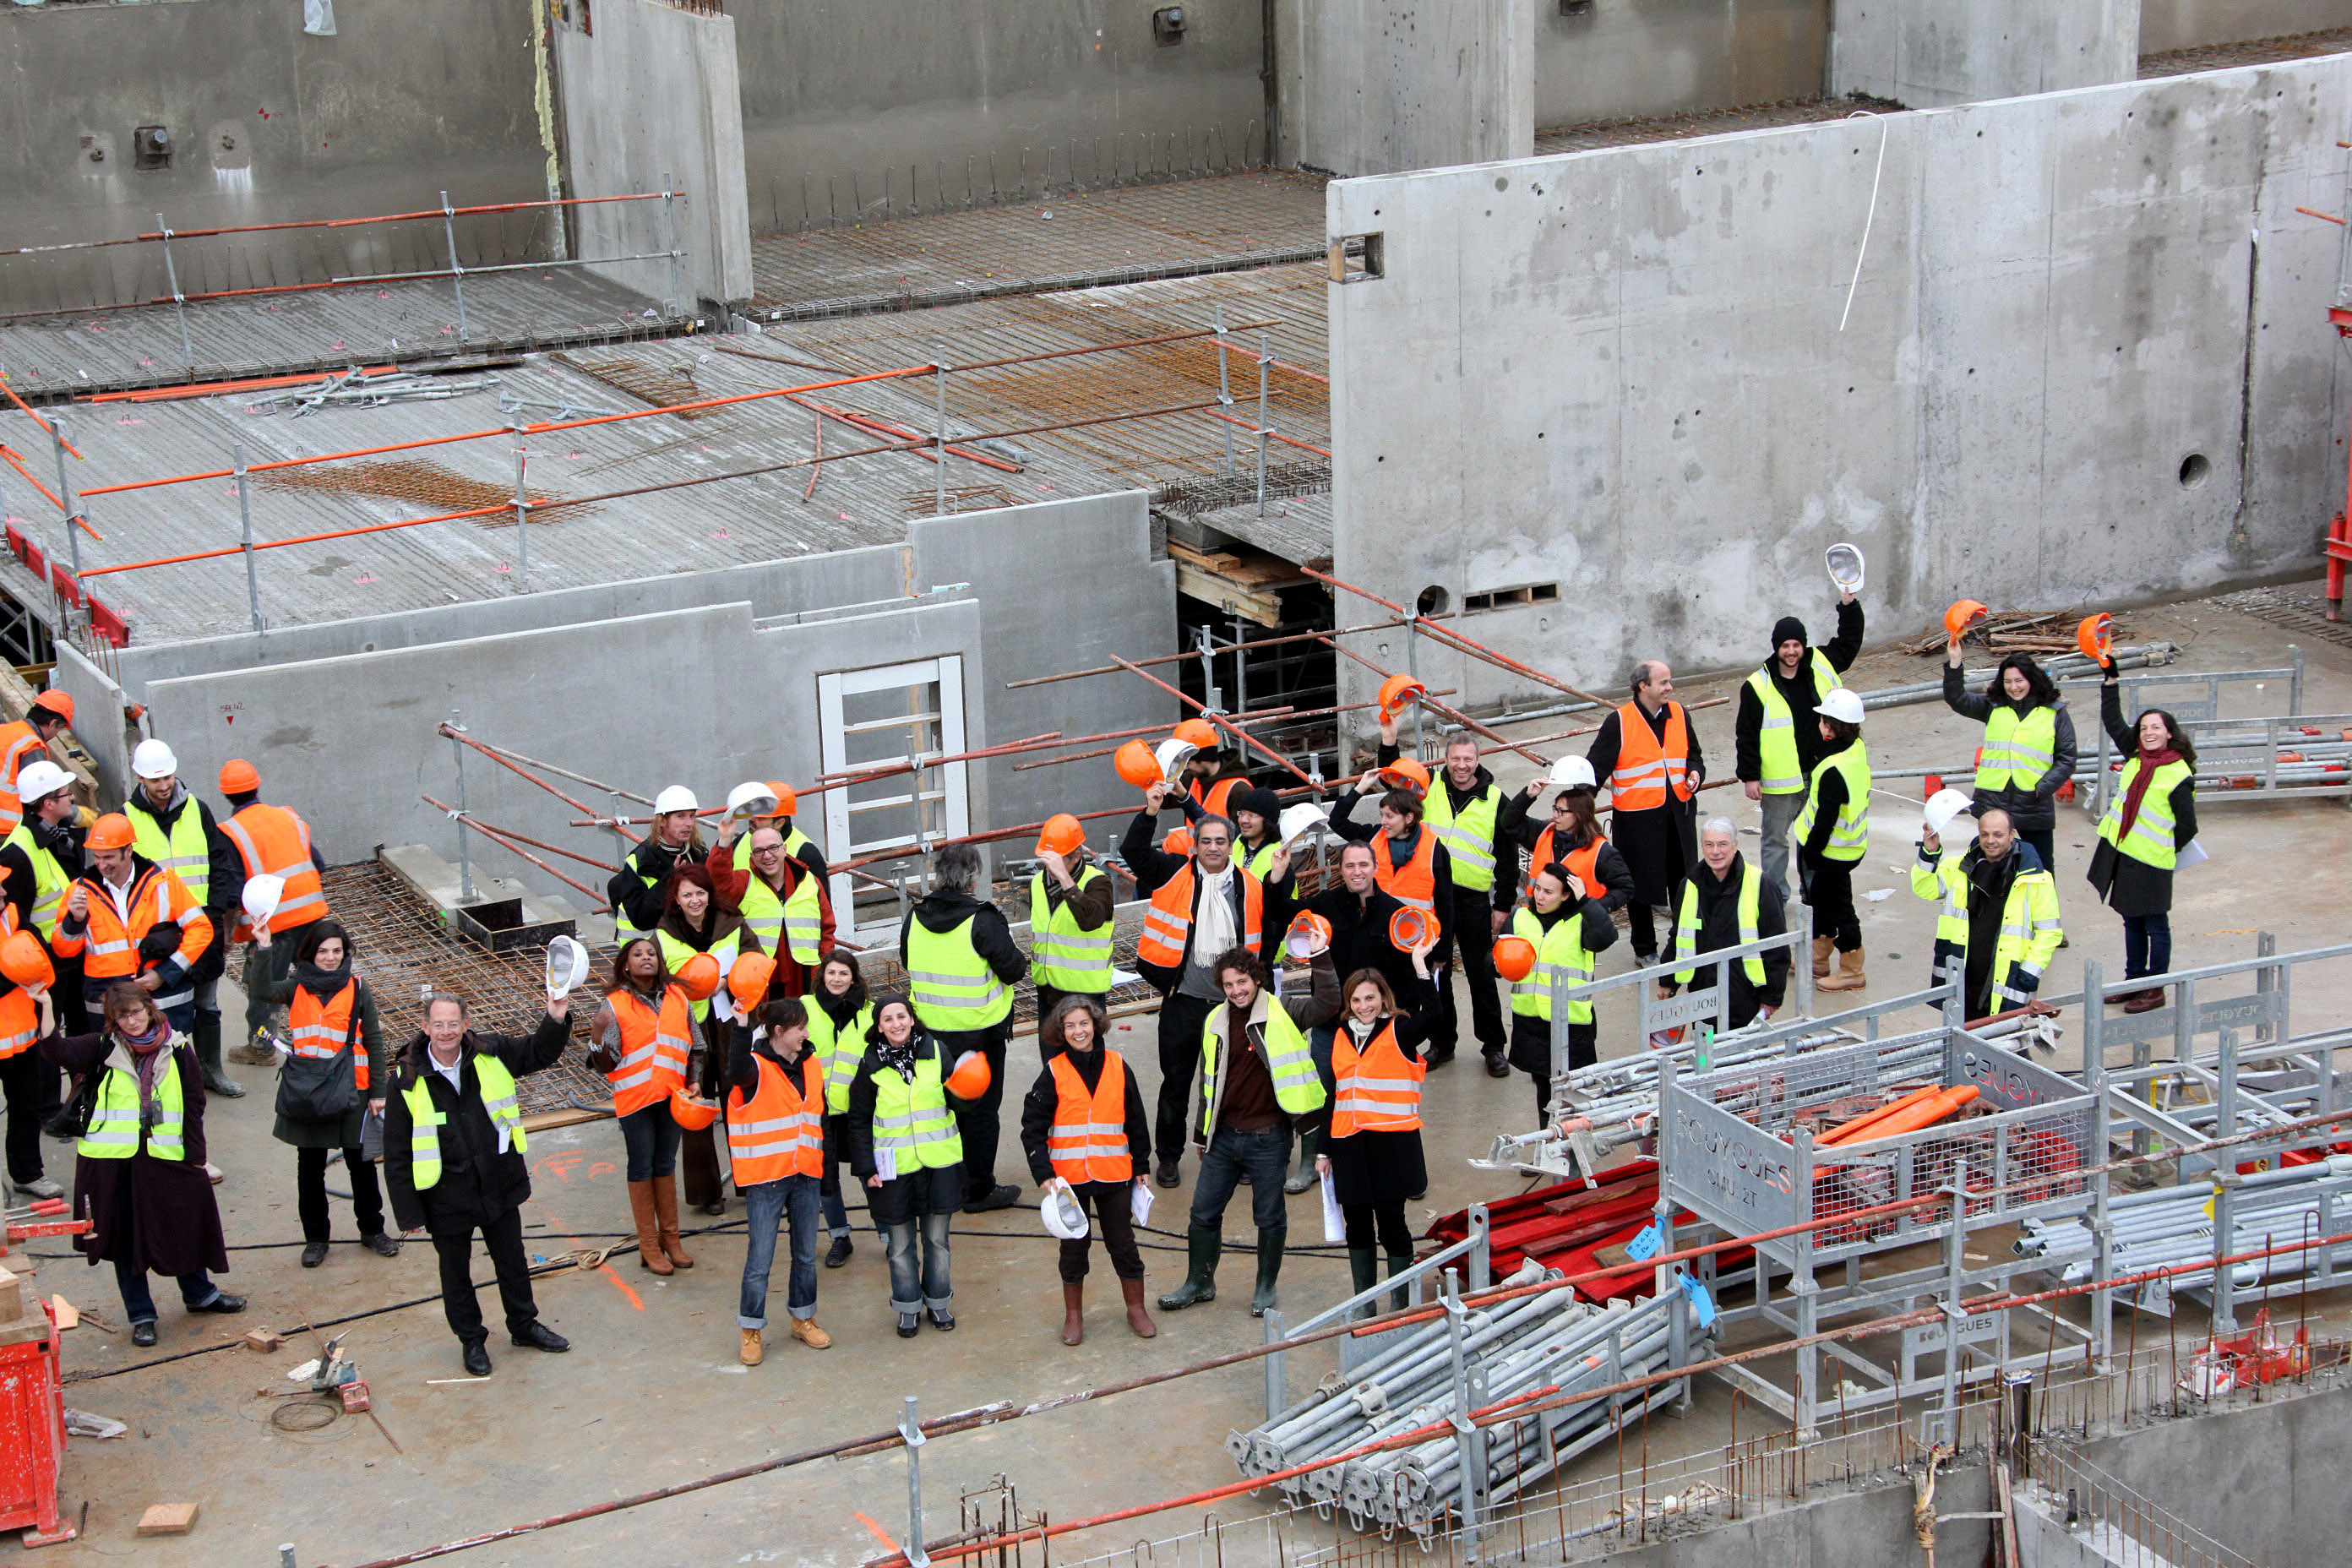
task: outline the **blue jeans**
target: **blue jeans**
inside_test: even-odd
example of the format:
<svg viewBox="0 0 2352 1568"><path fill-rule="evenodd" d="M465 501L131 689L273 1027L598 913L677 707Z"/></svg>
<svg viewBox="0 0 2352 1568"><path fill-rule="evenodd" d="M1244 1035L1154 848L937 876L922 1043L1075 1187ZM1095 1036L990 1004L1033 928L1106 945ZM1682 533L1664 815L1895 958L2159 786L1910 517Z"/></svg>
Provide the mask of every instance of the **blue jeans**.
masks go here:
<svg viewBox="0 0 2352 1568"><path fill-rule="evenodd" d="M925 1305L939 1310L951 1310L950 1214L932 1214L885 1227L891 1284L891 1307L899 1314L913 1314Z"/></svg>
<svg viewBox="0 0 2352 1568"><path fill-rule="evenodd" d="M796 1174L742 1189L748 1211L748 1247L742 1275L738 1320L740 1329L764 1329L769 1280L778 1239L780 1220L789 1222L791 1247L787 1311L793 1318L804 1321L814 1318L817 1293L816 1243L819 1226L819 1177Z"/></svg>
<svg viewBox="0 0 2352 1568"><path fill-rule="evenodd" d="M149 1286L146 1270L119 1258L114 1265L119 1289L128 1320L133 1324L156 1322L158 1314ZM200 1268L176 1279L184 1306L192 1310L208 1304L221 1294L205 1269Z"/></svg>
<svg viewBox="0 0 2352 1568"><path fill-rule="evenodd" d="M1223 1128L1216 1130L1202 1159L1190 1215L1193 1228L1217 1230L1244 1168L1251 1174L1254 1218L1258 1230L1286 1230L1287 1224L1286 1198L1282 1187L1289 1163L1292 1135L1286 1124L1255 1131L1237 1132Z"/></svg>
<svg viewBox="0 0 2352 1568"><path fill-rule="evenodd" d="M2126 955L2126 979L2163 974L2169 969L2171 941L2168 913L2123 917Z"/></svg>
<svg viewBox="0 0 2352 1568"><path fill-rule="evenodd" d="M626 1152L626 1179L634 1183L671 1176L675 1169L683 1132L671 1111L666 1096L618 1119Z"/></svg>

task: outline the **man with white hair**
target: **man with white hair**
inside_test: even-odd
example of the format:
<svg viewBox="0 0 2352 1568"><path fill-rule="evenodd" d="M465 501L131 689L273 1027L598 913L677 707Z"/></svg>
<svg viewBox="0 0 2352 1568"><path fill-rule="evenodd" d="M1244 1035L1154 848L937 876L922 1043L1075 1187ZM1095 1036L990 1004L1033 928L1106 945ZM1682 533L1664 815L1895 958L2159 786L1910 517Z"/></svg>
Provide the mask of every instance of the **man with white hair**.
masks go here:
<svg viewBox="0 0 2352 1568"><path fill-rule="evenodd" d="M1668 933L1664 960L1669 963L1783 934L1787 930L1781 886L1747 863L1737 846L1737 828L1727 816L1708 817L1699 832L1699 862L1681 887L1675 921ZM1730 965L1728 1016L1715 1020L1719 1032L1743 1027L1761 1014L1768 1016L1784 1003L1790 955L1785 947L1737 960ZM1715 964L1682 968L1657 988L1662 999L1685 985L1704 988L1716 983Z"/></svg>

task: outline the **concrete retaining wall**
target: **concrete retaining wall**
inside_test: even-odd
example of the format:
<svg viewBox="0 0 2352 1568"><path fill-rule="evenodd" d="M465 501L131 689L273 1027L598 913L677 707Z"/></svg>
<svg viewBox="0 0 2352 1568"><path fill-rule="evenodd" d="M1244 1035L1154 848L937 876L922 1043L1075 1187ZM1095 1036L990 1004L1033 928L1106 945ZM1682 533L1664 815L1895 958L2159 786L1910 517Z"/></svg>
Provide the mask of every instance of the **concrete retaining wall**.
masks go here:
<svg viewBox="0 0 2352 1568"><path fill-rule="evenodd" d="M1823 90L1829 8L1825 0L1598 0L1581 11L1564 13L1558 0L1534 0L1534 116L1538 127L1556 127L1811 97Z"/></svg>
<svg viewBox="0 0 2352 1568"><path fill-rule="evenodd" d="M1526 156L1532 151L1535 121L1533 14L1528 0L1292 0L1278 6L1277 68L1280 83L1278 154L1281 162L1355 175Z"/></svg>
<svg viewBox="0 0 2352 1568"><path fill-rule="evenodd" d="M2319 523L2338 504L2344 460L2326 310L2335 288L2337 230L2293 213L2338 198L2352 62L2342 56L1917 113L1332 184L1330 231L1385 233L1386 277L1335 289L1331 302L1338 574L1402 601L1557 582L1559 599L1465 617L1461 631L1585 686L1616 689L1633 659L1655 655L1701 668L1752 664L1783 608L1828 619L1822 548L1850 539L1868 553L1874 636L1923 627L1962 594L2017 608L2122 602L2256 577L2309 559ZM1508 689L1484 668L1423 668L1477 701ZM1846 298L1865 229L1871 237L1848 318Z"/></svg>
<svg viewBox="0 0 2352 1568"><path fill-rule="evenodd" d="M1919 109L2128 81L2137 78L2141 0L1985 0L1959 8L1924 0L1861 0L1839 8L1831 49L1830 91L1836 96L1864 94Z"/></svg>
<svg viewBox="0 0 2352 1568"><path fill-rule="evenodd" d="M2352 26L2352 0L2141 0L2140 52L2152 53Z"/></svg>

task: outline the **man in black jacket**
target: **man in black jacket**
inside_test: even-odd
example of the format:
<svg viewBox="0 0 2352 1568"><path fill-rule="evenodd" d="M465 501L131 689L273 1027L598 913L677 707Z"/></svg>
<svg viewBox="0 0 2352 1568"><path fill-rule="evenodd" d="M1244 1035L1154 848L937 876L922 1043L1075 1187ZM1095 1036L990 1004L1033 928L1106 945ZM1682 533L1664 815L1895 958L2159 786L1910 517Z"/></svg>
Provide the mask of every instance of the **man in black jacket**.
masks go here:
<svg viewBox="0 0 2352 1568"><path fill-rule="evenodd" d="M1736 827L1729 818L1715 816L1703 826L1700 837L1701 863L1683 885L1663 956L1666 963L1786 933L1786 919L1781 887L1745 862L1737 847ZM1783 1004L1790 963L1790 950L1782 948L1733 964L1730 977L1728 1018L1715 1020L1718 1032L1744 1027L1762 1013L1768 1016ZM1708 964L1680 973L1657 986L1660 997L1671 995L1684 984L1701 990L1716 984L1716 965ZM1741 904L1748 879L1758 881L1753 937L1742 934ZM1688 928L1695 918L1696 935Z"/></svg>
<svg viewBox="0 0 2352 1568"><path fill-rule="evenodd" d="M241 898L245 876L241 856L218 826L210 807L191 793L178 776L178 759L166 742L152 739L142 742L133 753L132 771L139 782L124 802L123 812L132 824L140 852L175 871L204 908L213 926L213 939L193 970L195 1016L193 1039L208 1093L236 1099L247 1091L225 1075L218 985L225 970L229 934ZM201 864L192 847L198 833L204 841Z"/></svg>
<svg viewBox="0 0 2352 1568"><path fill-rule="evenodd" d="M538 1321L519 1210L530 1194L526 1139L513 1095L513 1079L553 1066L569 1040L569 997L551 999L536 1032L525 1038L468 1028L467 1003L454 995L435 995L426 1002L421 1029L405 1048L386 1100L383 1170L396 1222L407 1235L428 1230L437 1253L446 1320L462 1344L464 1368L475 1377L491 1373L485 1326L468 1269L472 1236L478 1229L494 1267L512 1344L552 1352L568 1351L570 1342Z"/></svg>
<svg viewBox="0 0 2352 1568"><path fill-rule="evenodd" d="M977 893L983 861L974 846L956 843L939 852L934 863L935 889L914 905L902 923L899 952L909 977L913 1011L925 1030L940 1043L947 1071L968 1051L979 1050L988 1058L992 1081L976 1100L954 1101L967 1192L964 1212L976 1214L1012 1206L1020 1197L1020 1187L995 1180L1006 1058L1012 1029L1012 989L1028 973L1029 961L1012 937L1004 914ZM960 994L953 1003L930 1001L925 993L939 987L925 976L939 972L940 959L919 961L910 942L919 921L920 931L940 942L934 952L953 953L969 973L957 976L967 984L991 976L1001 990L993 1005Z"/></svg>
<svg viewBox="0 0 2352 1568"><path fill-rule="evenodd" d="M1331 963L1343 986L1359 970L1370 969L1381 974L1396 995L1409 995L1419 984L1409 955L1395 947L1387 934L1390 919L1405 906L1378 886L1372 848L1367 841L1345 841L1339 853L1339 885L1316 894L1298 906L1301 910L1317 914L1331 924ZM1316 1184L1315 1159L1322 1151L1320 1133L1309 1129L1298 1141L1298 1167L1284 1183L1286 1193L1303 1193ZM1307 1032L1318 1071L1328 1071L1337 1020L1316 1026ZM1285 879L1283 892L1291 893L1296 878Z"/></svg>
<svg viewBox="0 0 2352 1568"><path fill-rule="evenodd" d="M1742 782L1746 797L1761 807L1761 867L1767 881L1785 892L1790 829L1803 805L1811 768L1823 749L1811 714L1858 658L1864 634L1864 611L1851 592L1841 592L1837 608L1838 632L1829 644L1810 648L1804 623L1793 616L1782 616L1771 632L1773 657L1748 678L1741 689L1735 722L1735 776Z"/></svg>
<svg viewBox="0 0 2352 1568"><path fill-rule="evenodd" d="M657 793L646 837L624 855L619 870L608 880L607 898L614 915L616 942L624 943L637 935L650 934L660 922L667 883L678 864L701 864L709 855L698 825L698 803L691 791L681 785L670 785Z"/></svg>

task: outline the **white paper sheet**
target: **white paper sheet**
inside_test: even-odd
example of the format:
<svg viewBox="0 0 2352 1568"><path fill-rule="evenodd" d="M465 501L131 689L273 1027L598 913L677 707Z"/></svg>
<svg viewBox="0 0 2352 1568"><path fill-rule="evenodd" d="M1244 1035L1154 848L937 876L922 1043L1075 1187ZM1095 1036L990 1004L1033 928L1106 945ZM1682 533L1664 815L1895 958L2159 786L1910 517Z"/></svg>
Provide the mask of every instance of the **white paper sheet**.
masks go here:
<svg viewBox="0 0 2352 1568"><path fill-rule="evenodd" d="M1346 1239L1344 1220L1335 1189L1332 1176L1327 1172L1321 1176L1320 1189L1326 1242L1332 1244L1344 1243Z"/></svg>

